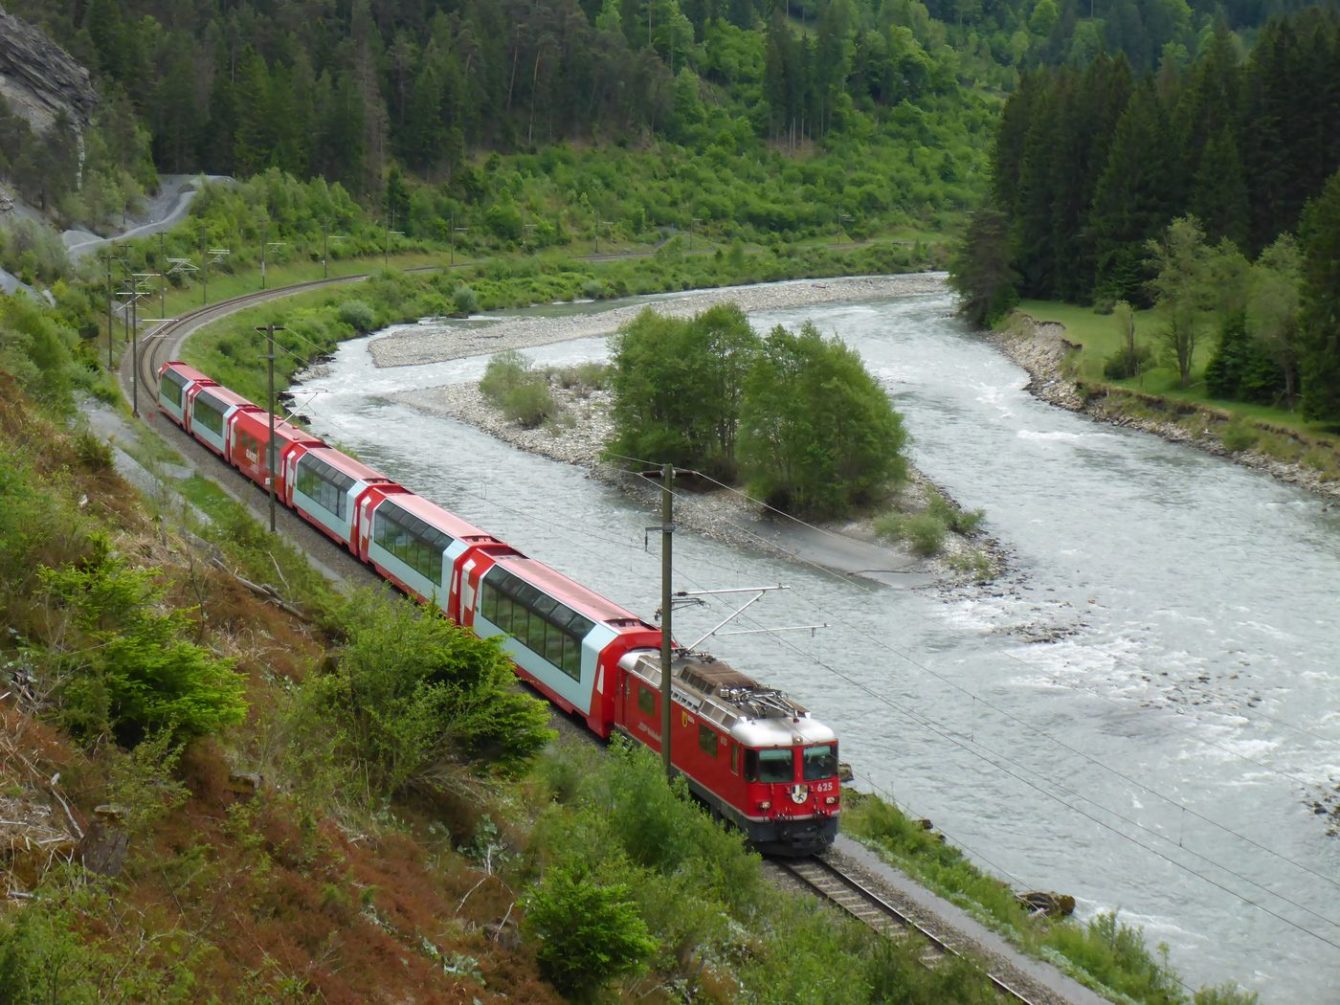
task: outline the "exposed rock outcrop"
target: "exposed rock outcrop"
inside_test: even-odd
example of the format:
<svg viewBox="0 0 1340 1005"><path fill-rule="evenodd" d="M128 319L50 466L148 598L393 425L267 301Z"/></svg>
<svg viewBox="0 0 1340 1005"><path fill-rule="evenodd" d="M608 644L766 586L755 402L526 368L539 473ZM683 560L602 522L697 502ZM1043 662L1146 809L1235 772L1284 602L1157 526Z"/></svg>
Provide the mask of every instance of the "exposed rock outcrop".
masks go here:
<svg viewBox="0 0 1340 1005"><path fill-rule="evenodd" d="M39 29L9 14L0 7L0 92L15 112L27 120L36 132L45 131L63 110L81 132L89 123L98 100L87 70Z"/></svg>

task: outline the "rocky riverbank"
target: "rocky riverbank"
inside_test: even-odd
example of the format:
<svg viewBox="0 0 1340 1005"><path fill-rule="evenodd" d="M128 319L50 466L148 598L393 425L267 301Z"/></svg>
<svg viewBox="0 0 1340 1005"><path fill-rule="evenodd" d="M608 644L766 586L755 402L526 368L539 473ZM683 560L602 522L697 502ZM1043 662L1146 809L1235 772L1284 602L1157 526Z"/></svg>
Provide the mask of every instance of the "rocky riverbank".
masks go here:
<svg viewBox="0 0 1340 1005"><path fill-rule="evenodd" d="M1065 326L1055 322L1040 322L1018 311L1005 330L986 335L1001 351L1031 375L1026 389L1042 400L1073 411L1082 412L1098 421L1139 429L1172 442L1182 443L1262 472L1284 482L1333 498L1340 498L1340 481L1325 476L1320 468L1300 461L1275 456L1258 449L1233 450L1224 444L1223 431L1233 418L1227 413L1204 405L1164 402L1152 396L1117 393L1094 393L1072 377L1071 356L1079 347L1065 339ZM1301 443L1293 433L1277 428L1266 430L1274 436ZM1143 407L1132 409L1132 402Z"/></svg>

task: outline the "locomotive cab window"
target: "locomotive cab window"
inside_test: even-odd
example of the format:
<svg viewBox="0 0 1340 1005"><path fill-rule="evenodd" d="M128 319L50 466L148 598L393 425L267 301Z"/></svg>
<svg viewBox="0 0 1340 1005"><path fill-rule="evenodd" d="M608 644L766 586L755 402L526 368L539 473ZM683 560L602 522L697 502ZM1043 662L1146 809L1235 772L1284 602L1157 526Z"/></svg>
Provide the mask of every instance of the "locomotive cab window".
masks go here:
<svg viewBox="0 0 1340 1005"><path fill-rule="evenodd" d="M638 707L641 712L649 716L654 715L655 711L655 695L651 688L641 684L638 685L637 701Z"/></svg>
<svg viewBox="0 0 1340 1005"><path fill-rule="evenodd" d="M793 751L789 749L748 750L746 761L746 780L769 783L791 783L794 779L794 760Z"/></svg>
<svg viewBox="0 0 1340 1005"><path fill-rule="evenodd" d="M836 745L832 744L806 747L803 752L803 776L805 780L810 781L832 777L837 774L838 765Z"/></svg>

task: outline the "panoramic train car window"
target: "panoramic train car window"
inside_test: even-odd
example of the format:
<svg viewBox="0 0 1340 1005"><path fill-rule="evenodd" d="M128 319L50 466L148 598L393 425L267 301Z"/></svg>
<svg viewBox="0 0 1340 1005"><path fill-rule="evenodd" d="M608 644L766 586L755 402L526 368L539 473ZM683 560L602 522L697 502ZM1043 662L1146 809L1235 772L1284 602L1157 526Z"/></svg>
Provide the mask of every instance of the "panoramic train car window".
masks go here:
<svg viewBox="0 0 1340 1005"><path fill-rule="evenodd" d="M638 686L637 703L640 710L645 714L649 716L654 715L655 711L655 696L653 691L650 687L640 684Z"/></svg>
<svg viewBox="0 0 1340 1005"><path fill-rule="evenodd" d="M581 641L595 624L591 621L503 569L496 567L487 574L480 590L480 610L484 617L509 634L524 646L559 669L574 680L579 680L581 673Z"/></svg>
<svg viewBox="0 0 1340 1005"><path fill-rule="evenodd" d="M441 581L444 553L456 541L453 537L435 528L390 502L383 502L374 513L373 537L377 544L420 574L436 583Z"/></svg>
<svg viewBox="0 0 1340 1005"><path fill-rule="evenodd" d="M836 745L832 744L806 747L803 752L803 776L805 780L812 781L831 777L837 774L838 766Z"/></svg>
<svg viewBox="0 0 1340 1005"><path fill-rule="evenodd" d="M700 724L699 729L699 745L701 750L710 756L716 758L718 751L719 739L717 734L711 728Z"/></svg>
<svg viewBox="0 0 1340 1005"><path fill-rule="evenodd" d="M296 486L298 491L332 514L343 520L346 514L348 490L355 484L355 480L326 463L307 454L298 460Z"/></svg>
<svg viewBox="0 0 1340 1005"><path fill-rule="evenodd" d="M160 386L162 397L169 401L180 409L182 403L183 389L187 379L174 371L169 370L164 373Z"/></svg>
<svg viewBox="0 0 1340 1005"><path fill-rule="evenodd" d="M193 409L193 420L197 425L201 425L222 437L223 429L224 414L226 407L222 403L202 392L196 397Z"/></svg>
<svg viewBox="0 0 1340 1005"><path fill-rule="evenodd" d="M790 782L794 781L793 752L789 749L748 750L746 761L746 776L748 780L769 783Z"/></svg>

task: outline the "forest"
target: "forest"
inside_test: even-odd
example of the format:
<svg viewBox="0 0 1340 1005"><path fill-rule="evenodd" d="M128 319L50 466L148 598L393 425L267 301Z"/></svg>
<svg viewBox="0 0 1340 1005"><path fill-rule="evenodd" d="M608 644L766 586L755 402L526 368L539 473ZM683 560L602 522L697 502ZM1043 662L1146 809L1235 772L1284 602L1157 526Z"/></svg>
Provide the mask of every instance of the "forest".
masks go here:
<svg viewBox="0 0 1340 1005"><path fill-rule="evenodd" d="M93 72L104 100L102 136L121 138L113 160L124 172L102 188L152 187L152 170L249 176L270 168L336 183L410 233L427 229L426 213L411 214L411 197L422 182L450 212L518 201L516 184L477 170L490 154L540 153L560 143L573 150L645 151L676 172L683 161L721 175L750 175L757 201L784 167L771 158L779 150L810 166L806 189L746 221L754 228L794 234L816 223L786 210L798 202L830 210L820 224L830 230L913 220L943 228L983 190L983 156L999 101L1034 67L1086 64L1103 52L1122 53L1135 73L1184 63L1203 47L1216 21L1247 36L1288 3L1187 4L1181 0L1118 0L1098 10L1075 0L802 0L785 4L769 0L280 0L250 3L143 0L8 0L10 11L43 27ZM626 214L598 167L575 172L544 163L539 170L564 185L564 197L587 210L588 230ZM731 190L685 203L657 223L727 229L753 199ZM58 202L67 172L49 172L42 192ZM107 198L76 208L96 223ZM387 189L399 171L416 184ZM47 142L69 150L68 137Z"/></svg>
<svg viewBox="0 0 1340 1005"><path fill-rule="evenodd" d="M1158 304L1169 309L1170 342L1183 386L1191 379L1188 326L1205 324L1220 344L1204 375L1212 396L1303 408L1308 417L1340 419L1340 393L1334 236L1340 221L1340 21L1335 12L1315 8L1267 23L1250 52L1222 25L1199 56L1184 68L1167 61L1154 73L1140 73L1122 55L1100 57L1084 67L1045 68L1025 74L1003 109L992 158L990 189L973 219L956 272L970 315L983 322L999 316L1019 298L1144 307ZM1130 377L1138 363L1133 349L1109 368L1109 377Z"/></svg>

